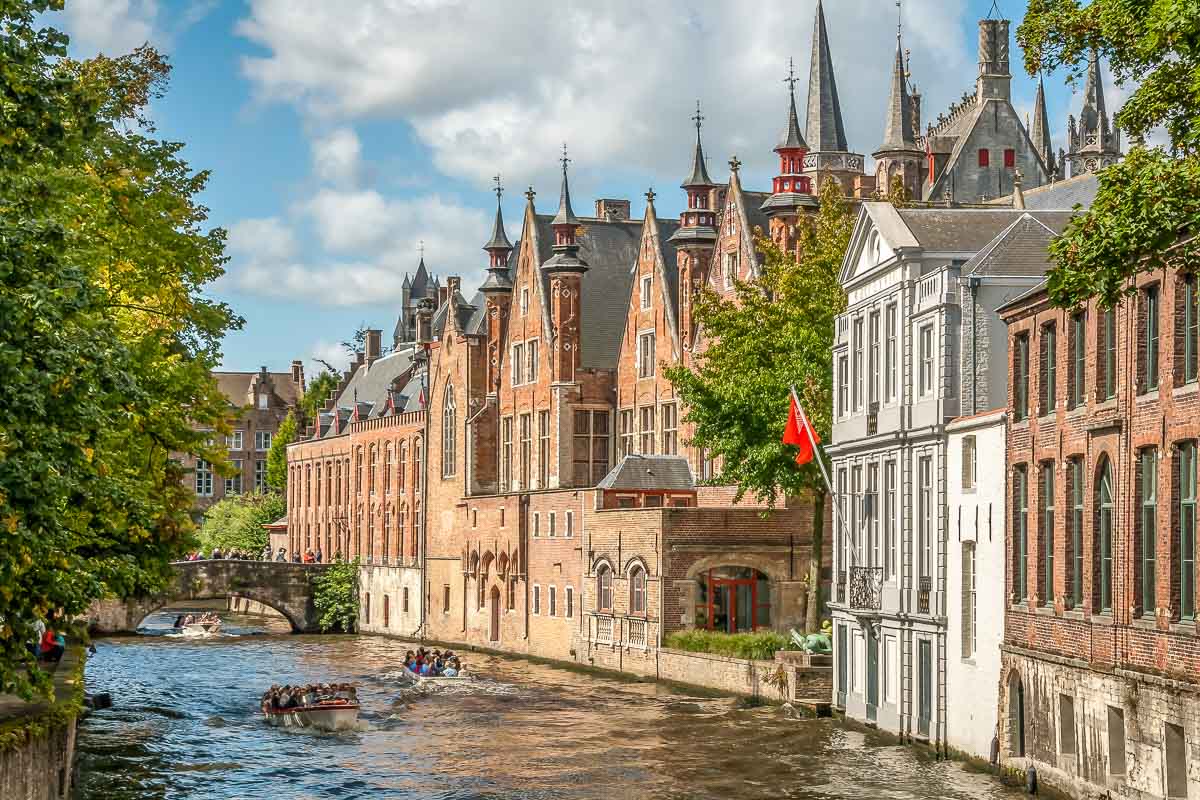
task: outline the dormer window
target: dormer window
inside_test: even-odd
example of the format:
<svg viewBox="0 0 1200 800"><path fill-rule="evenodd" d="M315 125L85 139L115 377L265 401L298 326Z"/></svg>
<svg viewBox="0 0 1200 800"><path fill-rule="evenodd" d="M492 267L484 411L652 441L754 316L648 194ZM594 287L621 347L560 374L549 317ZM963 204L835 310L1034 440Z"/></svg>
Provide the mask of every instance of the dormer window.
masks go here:
<svg viewBox="0 0 1200 800"><path fill-rule="evenodd" d="M261 410L267 410L269 407L269 395L265 393L259 393L257 407Z"/></svg>

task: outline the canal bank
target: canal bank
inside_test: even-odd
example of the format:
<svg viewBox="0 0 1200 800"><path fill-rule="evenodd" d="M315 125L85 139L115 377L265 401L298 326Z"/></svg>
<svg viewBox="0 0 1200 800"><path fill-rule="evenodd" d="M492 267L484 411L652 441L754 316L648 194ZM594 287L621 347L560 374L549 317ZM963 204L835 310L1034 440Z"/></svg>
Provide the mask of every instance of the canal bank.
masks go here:
<svg viewBox="0 0 1200 800"><path fill-rule="evenodd" d="M53 699L30 703L11 695L0 695L0 798L7 800L68 800L73 780L77 722L83 708L85 649L82 645L74 645L68 649L56 668L53 677Z"/></svg>

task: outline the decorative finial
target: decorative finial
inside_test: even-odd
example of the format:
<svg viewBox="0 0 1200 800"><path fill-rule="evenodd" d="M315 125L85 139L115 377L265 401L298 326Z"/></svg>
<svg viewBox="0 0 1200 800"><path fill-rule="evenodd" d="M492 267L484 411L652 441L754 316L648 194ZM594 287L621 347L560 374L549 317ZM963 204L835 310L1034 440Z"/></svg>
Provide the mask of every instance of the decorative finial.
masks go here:
<svg viewBox="0 0 1200 800"><path fill-rule="evenodd" d="M503 187L501 181L501 176L498 174L493 177L495 185L494 191L499 199L503 192Z"/></svg>
<svg viewBox="0 0 1200 800"><path fill-rule="evenodd" d="M1023 179L1023 175L1019 168L1014 171L1013 176L1013 182L1015 186L1021 186Z"/></svg>
<svg viewBox="0 0 1200 800"><path fill-rule="evenodd" d="M532 203L536 194L536 193L532 186L530 185L527 190L524 194L527 199L529 203Z"/></svg>
<svg viewBox="0 0 1200 800"><path fill-rule="evenodd" d="M900 39L902 30L902 4L901 0L896 0L895 4L897 8L897 38Z"/></svg>
<svg viewBox="0 0 1200 800"><path fill-rule="evenodd" d="M737 173L742 163L735 153L728 163L730 168L733 173Z"/></svg>
<svg viewBox="0 0 1200 800"><path fill-rule="evenodd" d="M419 240L418 251L419 249L419 254L422 260L425 250L423 239Z"/></svg>
<svg viewBox="0 0 1200 800"><path fill-rule="evenodd" d="M648 203L653 203L656 194L651 186L645 194Z"/></svg>
<svg viewBox="0 0 1200 800"><path fill-rule="evenodd" d="M698 133L705 118L701 113L701 103L699 99L696 100L696 114L691 118L695 123Z"/></svg>
<svg viewBox="0 0 1200 800"><path fill-rule="evenodd" d="M560 160L564 174L566 173L568 164L571 160L567 154L567 145L564 141L562 148L562 156Z"/></svg>
<svg viewBox="0 0 1200 800"><path fill-rule="evenodd" d="M789 84L790 91L794 92L794 88L799 79L795 77L794 70L794 60L789 56L789 70L788 77L784 79L784 82Z"/></svg>

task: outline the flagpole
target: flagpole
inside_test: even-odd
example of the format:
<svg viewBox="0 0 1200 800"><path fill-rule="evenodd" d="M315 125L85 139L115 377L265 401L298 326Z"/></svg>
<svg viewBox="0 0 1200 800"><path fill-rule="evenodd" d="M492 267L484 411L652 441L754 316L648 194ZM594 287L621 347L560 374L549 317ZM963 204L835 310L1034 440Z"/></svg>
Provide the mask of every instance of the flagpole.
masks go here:
<svg viewBox="0 0 1200 800"><path fill-rule="evenodd" d="M789 386L792 399L802 418L802 427L808 436L814 455L814 459L818 464L829 494L833 499L833 506L839 529L846 538L853 561L857 561L857 548L841 514L839 498L834 490L819 449L819 445L813 436L811 426L808 422L807 417L797 395L794 385Z"/></svg>

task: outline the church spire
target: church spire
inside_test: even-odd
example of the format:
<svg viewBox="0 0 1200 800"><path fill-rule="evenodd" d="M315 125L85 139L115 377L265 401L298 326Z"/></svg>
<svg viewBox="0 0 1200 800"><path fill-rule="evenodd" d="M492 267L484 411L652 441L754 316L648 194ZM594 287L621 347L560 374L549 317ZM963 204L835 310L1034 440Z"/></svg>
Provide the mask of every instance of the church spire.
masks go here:
<svg viewBox="0 0 1200 800"><path fill-rule="evenodd" d="M508 269L508 259L513 248L505 232L502 214L501 198L503 191L500 176L496 175L493 179L495 183L494 191L497 198L497 207L492 235L488 243L482 247L489 255L488 276L480 289L485 295L491 292L511 292L512 284Z"/></svg>
<svg viewBox="0 0 1200 800"><path fill-rule="evenodd" d="M1080 116L1080 128L1087 131L1094 131L1099 129L1101 119L1107 119L1102 71L1100 69L1098 53L1093 49L1090 54L1084 92L1084 101Z"/></svg>
<svg viewBox="0 0 1200 800"><path fill-rule="evenodd" d="M1084 92L1083 104L1077 126L1074 116L1068 117L1068 149L1067 160L1070 164L1072 177L1101 170L1122 158L1119 130L1111 125L1107 114L1102 71L1098 52L1092 50L1090 54Z"/></svg>
<svg viewBox="0 0 1200 800"><path fill-rule="evenodd" d="M562 176L560 190L560 201L557 213L552 223L555 226L565 225L569 224L573 226L579 223L572 209L570 197L567 166L571 159L567 155L567 147L564 142L560 162L562 166Z"/></svg>
<svg viewBox="0 0 1200 800"><path fill-rule="evenodd" d="M828 36L822 2L818 0L816 7L809 78L806 134L807 142L814 152L846 152L848 148L837 89L832 58L829 48Z"/></svg>
<svg viewBox="0 0 1200 800"><path fill-rule="evenodd" d="M688 178L681 184L681 188L688 189L694 187L711 187L715 185L707 172L701 139L701 132L702 122L704 118L701 113L700 100L696 102L696 113L692 118L695 124L696 132L696 138L694 150L692 170Z"/></svg>
<svg viewBox="0 0 1200 800"><path fill-rule="evenodd" d="M1035 98L1035 105L1032 126L1029 132L1034 149L1041 158L1049 176L1055 175L1054 155L1046 108L1044 85L1040 73Z"/></svg>
<svg viewBox="0 0 1200 800"><path fill-rule="evenodd" d="M565 142L560 160L562 167L562 177L560 191L560 201L558 211L551 223L555 238L553 249L554 255L543 264L541 268L549 272L585 272L588 268L588 264L578 257L579 246L576 241L577 229L581 224L571 208L568 175L568 166L570 159L567 155L567 150Z"/></svg>
<svg viewBox="0 0 1200 800"><path fill-rule="evenodd" d="M785 150L795 150L800 149L807 150L808 146L804 139L799 127L795 96L795 85L799 79L795 78L793 61L789 58L789 76L783 81L789 84L789 92L790 104L787 124L774 151L780 153Z"/></svg>
<svg viewBox="0 0 1200 800"><path fill-rule="evenodd" d="M884 138L878 151L915 150L916 146L911 108L911 101L908 91L908 80L900 32L897 31L895 56L889 100L886 114Z"/></svg>

